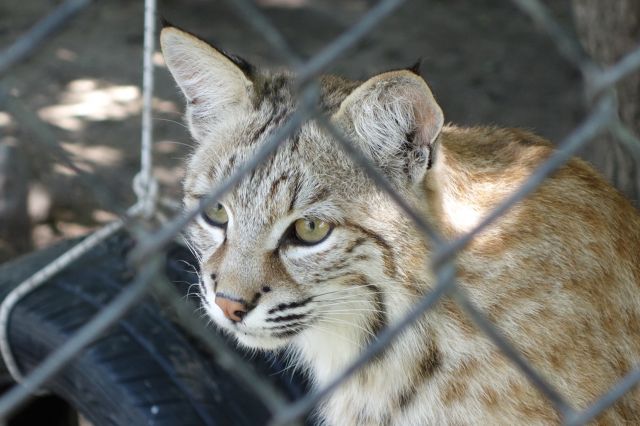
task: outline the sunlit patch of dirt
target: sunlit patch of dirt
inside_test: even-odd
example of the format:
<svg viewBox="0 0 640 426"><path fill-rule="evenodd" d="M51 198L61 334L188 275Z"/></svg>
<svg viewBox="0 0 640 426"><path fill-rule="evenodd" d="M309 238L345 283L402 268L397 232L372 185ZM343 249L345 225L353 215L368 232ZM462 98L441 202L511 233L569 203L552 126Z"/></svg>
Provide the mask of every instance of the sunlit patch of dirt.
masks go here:
<svg viewBox="0 0 640 426"><path fill-rule="evenodd" d="M74 159L77 159L76 163L83 163L90 166L91 164L105 166L116 166L122 160L123 156L122 152L113 147L102 145L93 145L89 146L71 143L62 142L61 145L66 151L72 154ZM91 171L90 167L87 171Z"/></svg>
<svg viewBox="0 0 640 426"><path fill-rule="evenodd" d="M0 128L7 127L14 125L15 123L11 115L5 112L0 111Z"/></svg>
<svg viewBox="0 0 640 426"><path fill-rule="evenodd" d="M95 80L89 79L73 80L61 95L61 100L59 104L52 105L39 109L38 114L44 120L65 130L74 131L83 129L85 120L93 121L120 120L140 113L142 104L141 99L141 93L139 87L130 85L106 85Z"/></svg>

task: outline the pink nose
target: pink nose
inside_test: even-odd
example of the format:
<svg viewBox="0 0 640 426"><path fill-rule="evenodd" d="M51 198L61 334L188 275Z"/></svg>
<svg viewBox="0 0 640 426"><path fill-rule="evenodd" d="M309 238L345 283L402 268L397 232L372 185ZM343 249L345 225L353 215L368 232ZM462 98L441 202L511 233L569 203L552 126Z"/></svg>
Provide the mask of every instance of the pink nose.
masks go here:
<svg viewBox="0 0 640 426"><path fill-rule="evenodd" d="M232 321L236 322L240 322L247 313L247 310L244 304L231 300L227 298L218 296L215 300L215 302L222 310L225 316Z"/></svg>

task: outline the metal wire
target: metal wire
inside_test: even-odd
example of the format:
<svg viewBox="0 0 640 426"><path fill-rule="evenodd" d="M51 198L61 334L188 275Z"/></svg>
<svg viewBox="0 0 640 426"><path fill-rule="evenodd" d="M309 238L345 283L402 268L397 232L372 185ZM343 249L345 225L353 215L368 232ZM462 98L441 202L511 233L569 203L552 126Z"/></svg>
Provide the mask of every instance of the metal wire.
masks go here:
<svg viewBox="0 0 640 426"><path fill-rule="evenodd" d="M319 390L306 396L279 413L272 422L270 426L285 425L303 417L334 390L355 373L363 367L397 338L405 330L423 316L425 312L436 304L455 284L455 266L450 262L445 266L439 269L438 273L437 282L432 291L423 297L404 318L382 331L379 335L359 357L336 378Z"/></svg>
<svg viewBox="0 0 640 426"><path fill-rule="evenodd" d="M621 380L608 392L590 406L585 409L581 412L575 413L571 416L565 419L565 424L568 426L575 426L587 424L606 409L611 406L640 382L640 369L636 369L628 374Z"/></svg>
<svg viewBox="0 0 640 426"><path fill-rule="evenodd" d="M593 91L598 92L608 88L612 87L622 79L635 72L640 68L640 47L639 47L619 60L616 64L600 73L596 74L591 82Z"/></svg>
<svg viewBox="0 0 640 426"><path fill-rule="evenodd" d="M506 357L510 359L521 371L550 401L564 419L573 415L574 411L565 398L554 389L518 352L506 339L494 325L474 306L463 287L458 286L453 293L455 299L479 329L487 335Z"/></svg>
<svg viewBox="0 0 640 426"><path fill-rule="evenodd" d="M373 29L380 22L402 4L403 0L381 0L354 25L306 62L292 49L287 40L252 2L227 0L240 17L253 26L288 64L296 70L301 100L299 108L236 173L216 188L195 208L175 217L155 233L143 234L139 245L132 253L129 260L142 268L135 284L127 289L66 344L48 358L35 370L22 378L12 357L7 336L11 308L29 291L45 282L61 266L58 260L26 281L27 285L6 299L0 307L0 349L15 377L23 380L23 386L17 387L0 400L0 417L4 417L27 398L29 393L39 388L100 333L120 318L145 291L149 279L157 269L157 253L209 204L231 189L248 173L276 151L281 144L307 120L314 117L356 164L360 166L378 187L387 193L414 222L436 253L429 264L438 280L431 292L423 296L405 317L381 332L376 340L343 372L327 385L289 405L270 386L243 364L242 360L198 324L167 286L161 282L156 289L161 298L178 313L178 321L195 336L204 341L222 366L252 388L273 414L272 425L280 425L298 421L316 405L384 349L408 327L428 311L445 295L450 295L505 356L513 362L540 392L547 397L567 425L584 424L612 405L640 381L640 370L635 370L622 379L608 392L584 410L578 411L532 367L475 306L462 288L455 284L455 256L479 233L540 186L550 174L565 164L577 151L603 132L608 131L619 140L640 164L640 142L617 118L615 84L630 74L640 70L640 47L629 53L611 67L603 70L585 53L576 39L560 25L546 6L538 0L511 0L547 34L561 53L585 78L584 89L588 99L593 100L591 112L557 148L557 152L531 174L519 188L502 202L470 232L453 241L445 241L414 208L394 191L386 179L359 149L325 117L318 116L315 107L318 96L318 88L313 80ZM148 217L153 210L151 147L151 108L153 73L152 59L155 0L145 0L144 95L141 167L138 182L138 208L143 209ZM101 239L123 225L119 221L86 240L90 242ZM65 264L80 256L87 247L76 247L66 254Z"/></svg>
<svg viewBox="0 0 640 426"><path fill-rule="evenodd" d="M591 140L602 132L615 116L615 107L613 99L607 97L601 101L588 117L557 147L557 151L544 163L537 168L532 174L514 193L507 197L487 216L478 223L471 231L459 238L441 247L434 257L433 262L434 267L447 258L454 255L468 244L474 237L513 207L517 203L538 188L548 176L563 165L580 149Z"/></svg>
<svg viewBox="0 0 640 426"><path fill-rule="evenodd" d="M27 295L44 284L55 275L121 229L125 225L125 220L121 219L107 225L89 236L19 284L7 295L0 305L0 351L3 360L10 374L16 382L23 382L24 378L19 368L10 346L9 337L9 321L11 313L17 303ZM131 216L138 213L138 204L131 209Z"/></svg>
<svg viewBox="0 0 640 426"><path fill-rule="evenodd" d="M69 19L90 4L91 0L67 0L58 6L48 15L39 22L31 29L6 49L0 52L0 75L25 58L43 43L49 35L58 29Z"/></svg>
<svg viewBox="0 0 640 426"><path fill-rule="evenodd" d="M0 419L5 419L13 412L28 400L31 394L38 390L49 380L60 371L89 345L127 313L144 295L148 288L152 278L156 275L162 265L162 256L158 256L149 260L141 269L133 283L124 290L111 302L82 327L67 341L52 353L20 382L0 398Z"/></svg>
<svg viewBox="0 0 640 426"><path fill-rule="evenodd" d="M46 283L50 278L64 269L83 255L124 227L127 222L134 216L141 214L148 218L153 214L157 192L157 184L152 177L151 146L151 114L153 86L153 65L151 61L154 43L155 13L155 0L145 0L145 43L143 55L144 59L144 92L141 155L141 171L133 181L134 190L138 196L138 202L128 210L124 217L105 226L82 241L19 284L7 295L0 305L0 353L8 371L17 383L31 383L33 373L25 379L12 352L9 339L9 321L12 310L25 296ZM12 65L31 51L38 41L42 40L64 20L88 4L88 1L68 1L34 27L31 31L7 49L7 53L0 57L0 64ZM27 395L38 387L24 385L14 393L10 393L7 398L13 395L16 399L14 403L7 402L7 407L19 406L19 395ZM55 150L59 157L74 170L81 171L63 152ZM4 418L11 409L7 408L6 411L0 410L0 418ZM120 318L111 316L111 324ZM121 303L124 304L129 299L123 298Z"/></svg>
<svg viewBox="0 0 640 426"><path fill-rule="evenodd" d="M571 36L568 31L559 24L549 9L538 0L511 0L514 4L530 17L538 27L542 29L551 38L559 52L580 71L586 78L597 72L597 67L595 64L585 52L578 40Z"/></svg>
<svg viewBox="0 0 640 426"><path fill-rule="evenodd" d="M376 168L361 150L354 144L349 141L346 136L325 117L321 117L319 121L324 128L333 136L340 146L352 161L363 169L372 181L390 197L408 216L414 223L417 229L423 233L427 240L437 246L445 242L435 229L412 207L395 191L390 183Z"/></svg>
<svg viewBox="0 0 640 426"><path fill-rule="evenodd" d="M130 256L130 261L135 264L143 262L151 255L164 247L176 237L184 228L190 222L208 206L220 198L256 167L274 153L277 148L307 119L314 106L317 95L317 88L311 87L306 90L302 105L280 128L276 130L258 150L253 157L242 165L225 181L213 189L209 195L201 199L196 207L178 216L158 232L141 241L139 246L133 250Z"/></svg>
<svg viewBox="0 0 640 426"><path fill-rule="evenodd" d="M193 315L193 307L182 299L182 295L178 293L165 277L159 277L154 284L154 294L172 310L178 321L188 330L190 335L199 339L215 357L217 364L244 383L248 388L253 390L265 405L275 414L285 408L286 400L272 384L254 370L253 366L239 356L219 335L213 333L204 325L202 320Z"/></svg>
<svg viewBox="0 0 640 426"><path fill-rule="evenodd" d="M400 6L405 0L382 0L361 18L361 20L315 55L306 63L295 71L300 85L304 84L326 70L334 62L343 55L374 28L378 24Z"/></svg>
<svg viewBox="0 0 640 426"><path fill-rule="evenodd" d="M52 130L39 118L37 114L26 107L21 100L7 92L6 88L10 83L10 79L4 78L4 84L0 84L0 106L16 118L33 136L32 140L41 146L39 148L51 155L50 160L54 160L73 171L77 177L78 184L83 187L86 193L93 197L99 207L106 211L111 211L119 215L126 215L126 208L119 208L119 204L105 181L97 178L97 176L77 166L66 150L58 144L58 140ZM41 165L35 163L36 167Z"/></svg>

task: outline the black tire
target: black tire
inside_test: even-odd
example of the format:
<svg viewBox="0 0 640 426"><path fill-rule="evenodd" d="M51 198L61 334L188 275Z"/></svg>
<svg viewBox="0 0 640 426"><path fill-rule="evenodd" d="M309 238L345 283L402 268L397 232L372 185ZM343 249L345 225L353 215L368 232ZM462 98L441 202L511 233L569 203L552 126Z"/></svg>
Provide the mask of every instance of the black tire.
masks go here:
<svg viewBox="0 0 640 426"><path fill-rule="evenodd" d="M269 419L268 410L254 395L214 362L213 357L165 314L155 301L148 297L87 349L72 363L47 384L48 390L66 400L96 426L109 425L262 425ZM29 371L54 349L58 347L103 307L130 281L131 275L125 266L125 252L131 244L127 238L120 235L95 249L18 303L11 316L9 335L12 348L22 371ZM0 267L0 296L4 297L20 280L64 250L65 245ZM167 262L167 273L174 282L185 289L194 281L194 273L189 271L190 254L180 246L174 246ZM274 377L281 387L292 397L304 389L290 377ZM258 369L277 371L277 361L257 358Z"/></svg>

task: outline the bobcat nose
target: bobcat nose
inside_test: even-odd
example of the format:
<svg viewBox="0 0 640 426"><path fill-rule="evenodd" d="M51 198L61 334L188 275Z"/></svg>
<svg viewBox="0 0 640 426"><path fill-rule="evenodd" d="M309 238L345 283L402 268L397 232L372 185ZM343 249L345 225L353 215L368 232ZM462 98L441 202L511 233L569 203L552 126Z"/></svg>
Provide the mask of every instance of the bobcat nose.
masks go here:
<svg viewBox="0 0 640 426"><path fill-rule="evenodd" d="M242 320L246 315L248 310L244 304L234 300L228 298L221 295L217 295L215 301L215 302L222 310L225 316L229 319L234 322L238 322Z"/></svg>

